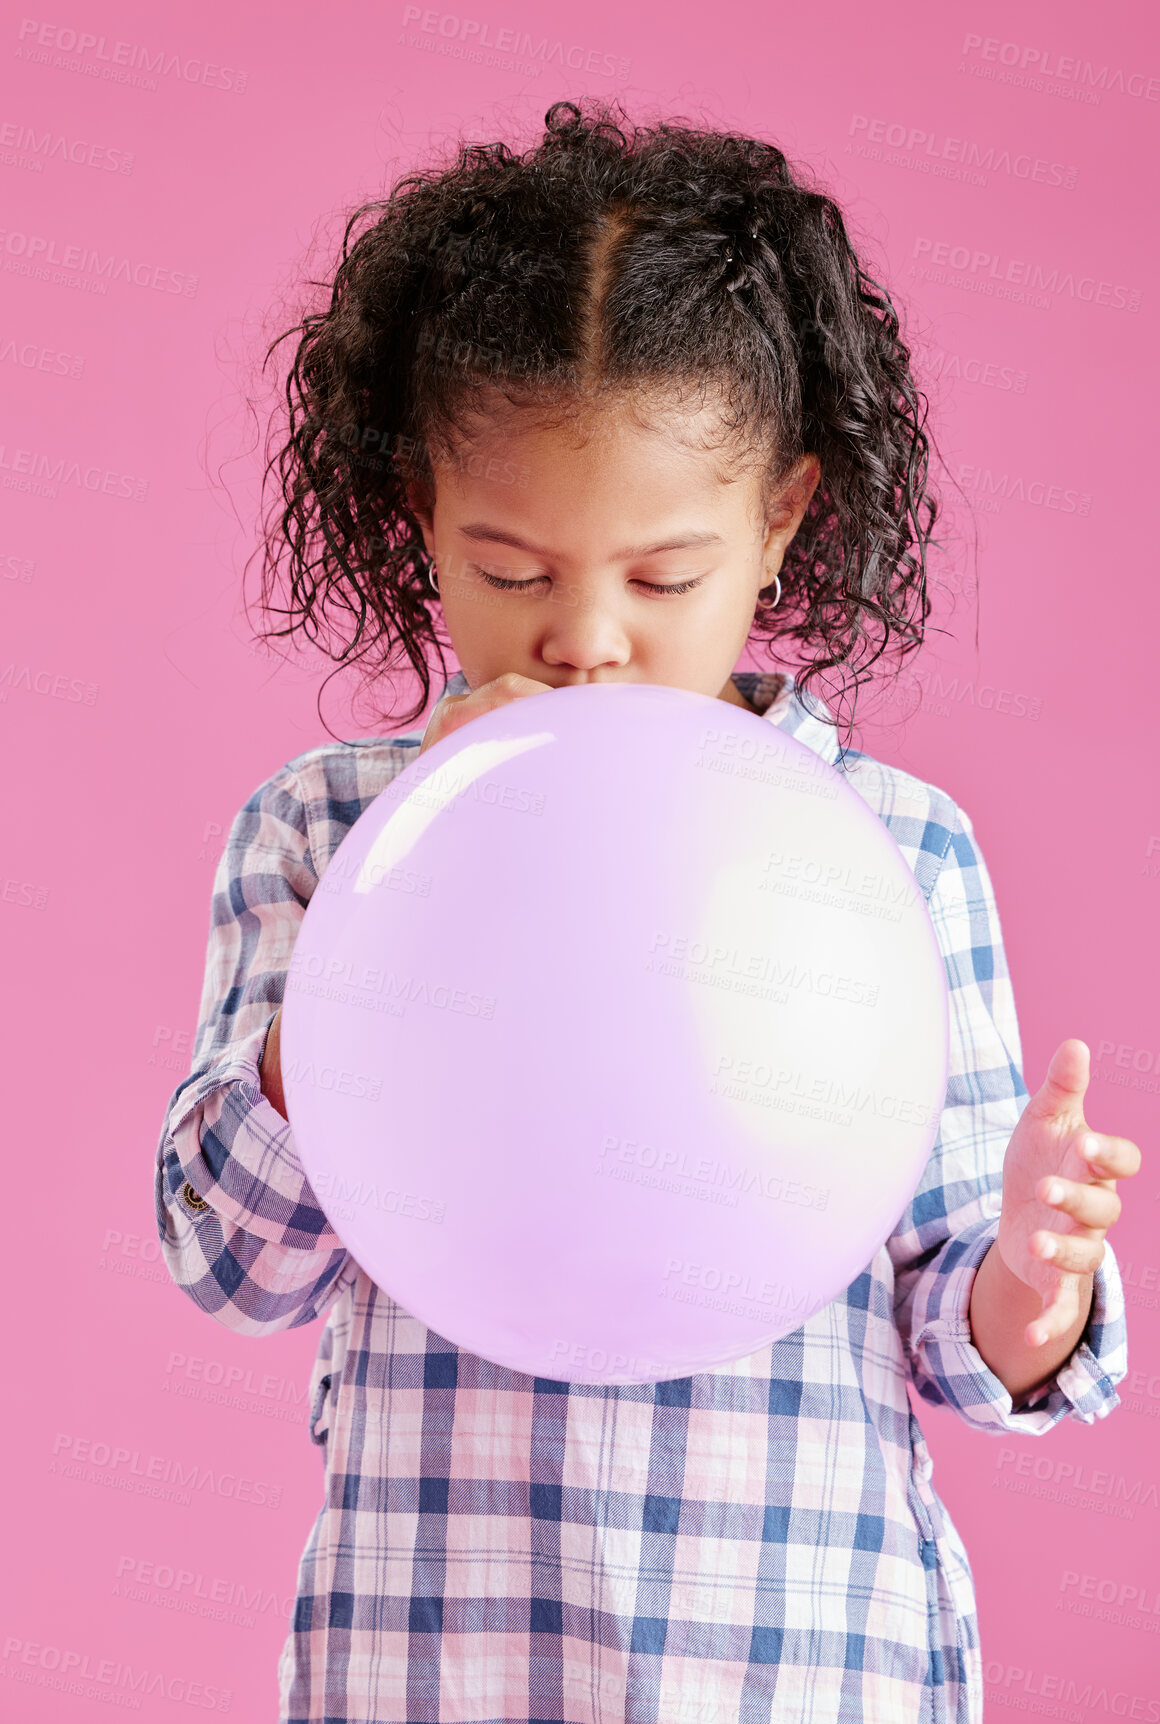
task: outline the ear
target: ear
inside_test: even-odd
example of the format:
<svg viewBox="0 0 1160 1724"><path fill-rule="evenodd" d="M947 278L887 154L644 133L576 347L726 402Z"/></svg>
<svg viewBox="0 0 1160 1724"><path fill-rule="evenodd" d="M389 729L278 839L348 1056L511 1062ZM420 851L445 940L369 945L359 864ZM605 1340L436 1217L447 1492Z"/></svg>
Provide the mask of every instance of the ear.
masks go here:
<svg viewBox="0 0 1160 1724"><path fill-rule="evenodd" d="M407 507L419 523L428 555L434 558L434 541L433 518L434 496L433 488L429 481L416 477L409 480L404 487L404 497Z"/></svg>
<svg viewBox="0 0 1160 1724"><path fill-rule="evenodd" d="M816 454L806 454L798 461L778 487L769 504L764 552L764 560L771 570L778 570L784 551L798 529L820 480L820 462Z"/></svg>

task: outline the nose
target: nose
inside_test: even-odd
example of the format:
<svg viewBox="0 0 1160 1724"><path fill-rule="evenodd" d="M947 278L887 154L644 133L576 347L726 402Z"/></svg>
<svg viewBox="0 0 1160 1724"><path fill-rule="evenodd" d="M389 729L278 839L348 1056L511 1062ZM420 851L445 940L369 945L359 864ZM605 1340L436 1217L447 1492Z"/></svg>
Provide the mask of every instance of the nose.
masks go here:
<svg viewBox="0 0 1160 1724"><path fill-rule="evenodd" d="M547 620L539 649L543 664L557 671L590 675L595 671L620 669L632 660L632 643L614 606L603 600L589 587L574 583L554 591L549 607L552 613Z"/></svg>

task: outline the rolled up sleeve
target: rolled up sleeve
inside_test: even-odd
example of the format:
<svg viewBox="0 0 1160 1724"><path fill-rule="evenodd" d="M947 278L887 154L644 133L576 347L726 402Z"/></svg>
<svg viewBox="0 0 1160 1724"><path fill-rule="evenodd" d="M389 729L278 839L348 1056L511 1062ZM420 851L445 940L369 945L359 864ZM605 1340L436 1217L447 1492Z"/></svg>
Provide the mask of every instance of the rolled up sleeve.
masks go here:
<svg viewBox="0 0 1160 1724"><path fill-rule="evenodd" d="M259 1334L302 1325L323 1312L358 1270L312 1193L289 1127L261 1090L261 1060L306 905L318 881L309 854L306 812L293 775L286 767L252 794L235 820L215 876L206 967L192 1069L170 1098L155 1159L155 1209L163 1259L175 1283L209 1314L240 1333Z"/></svg>
<svg viewBox="0 0 1160 1724"><path fill-rule="evenodd" d="M967 814L959 808L928 903L948 973L951 1063L939 1131L920 1184L887 1244L895 1275L895 1318L917 1393L927 1402L951 1408L969 1424L990 1432L1039 1435L1068 1416L1089 1424L1108 1415L1121 1401L1115 1386L1128 1372L1124 1292L1111 1242L1095 1274L1090 1318L1074 1351L1048 1383L1017 1403L973 1345L969 1311L975 1273L998 1233L1004 1157L1012 1132L1030 1096L1022 1074L1020 1034L993 886Z"/></svg>

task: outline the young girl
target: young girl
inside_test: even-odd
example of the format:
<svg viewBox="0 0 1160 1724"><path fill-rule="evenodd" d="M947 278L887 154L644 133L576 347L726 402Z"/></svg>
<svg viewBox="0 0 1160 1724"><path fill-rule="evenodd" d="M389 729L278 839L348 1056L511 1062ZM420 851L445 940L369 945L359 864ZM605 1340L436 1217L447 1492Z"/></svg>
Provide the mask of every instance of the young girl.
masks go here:
<svg viewBox="0 0 1160 1724"><path fill-rule="evenodd" d="M935 518L918 397L890 298L860 268L838 209L765 142L670 124L634 129L616 109L556 103L536 148L466 145L448 167L410 176L348 227L328 309L300 323L267 574L290 546L292 629L314 630L328 604L358 619L343 656L405 653L427 698L439 609L459 662L423 732L322 745L293 758L258 787L237 815L218 869L195 1059L168 1106L155 1173L159 1233L170 1274L200 1307L240 1334L270 1334L327 1316L310 1387L310 1431L325 1460L325 1496L301 1557L296 1611L278 1671L284 1724L838 1724L981 1719L982 1671L971 1571L961 1539L931 1483L931 1459L906 1388L1006 1440L1108 1415L1127 1367L1123 1291L1105 1232L1121 1212L1114 1182L1138 1171L1138 1147L1085 1126L1088 1047L1065 1039L1030 1097L992 885L967 815L945 791L837 743L835 717L806 685L836 671L858 681L892 641L912 651L927 617L926 552ZM838 766L891 830L925 894L947 965L952 1061L939 1134L917 1192L885 1245L842 1295L791 1334L728 1367L680 1380L608 1388L521 1376L456 1347L394 1303L345 1251L305 1178L286 1117L279 1062L279 1006L302 913L343 836L394 776L435 740L497 704L563 686L608 681L678 686L749 708ZM781 669L732 674L749 638L775 638Z"/></svg>

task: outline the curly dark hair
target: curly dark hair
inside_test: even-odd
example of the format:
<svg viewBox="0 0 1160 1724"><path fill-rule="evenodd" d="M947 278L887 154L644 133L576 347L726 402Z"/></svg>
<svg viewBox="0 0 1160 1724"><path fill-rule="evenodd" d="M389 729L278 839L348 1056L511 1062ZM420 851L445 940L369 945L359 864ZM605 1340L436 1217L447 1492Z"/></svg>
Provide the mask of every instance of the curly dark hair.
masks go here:
<svg viewBox="0 0 1160 1724"><path fill-rule="evenodd" d="M326 305L271 342L265 361L288 336L300 336L284 389L289 418L264 472L278 477L277 504L264 528L263 607L290 620L264 638L301 633L316 641L330 607L352 624L330 659L366 662L371 682L405 655L420 680L421 697L399 722L419 717L430 699L430 649L446 673L422 532L404 497L411 478L431 479L431 453L447 454L496 390L514 405L570 403L603 390L712 384L725 406L729 434L763 451L766 482L776 485L806 452L818 455L821 479L782 565L784 600L774 612L760 594L750 637L794 643L798 689L838 676L837 698L857 689L889 647L901 658L921 645L928 613L927 552L939 506L930 491L926 409L888 292L861 268L838 205L772 143L672 120L634 126L617 102L553 103L541 139L521 153L504 143L459 143L450 161L402 177L386 197L360 204L347 218L341 255ZM285 550L289 550L289 606L272 603Z"/></svg>

